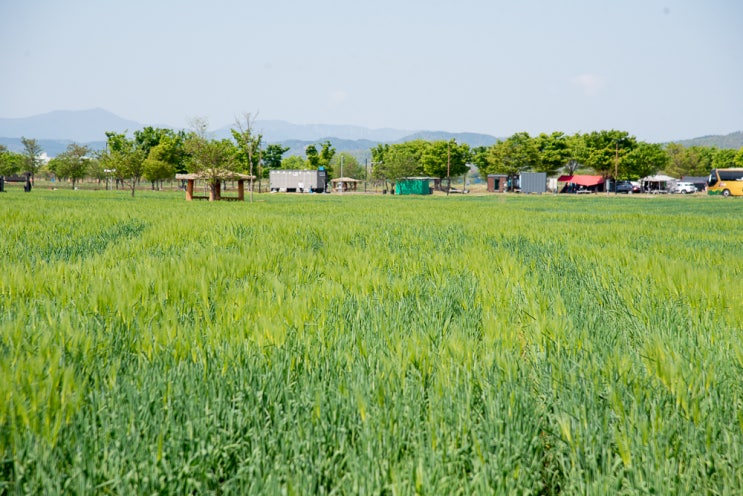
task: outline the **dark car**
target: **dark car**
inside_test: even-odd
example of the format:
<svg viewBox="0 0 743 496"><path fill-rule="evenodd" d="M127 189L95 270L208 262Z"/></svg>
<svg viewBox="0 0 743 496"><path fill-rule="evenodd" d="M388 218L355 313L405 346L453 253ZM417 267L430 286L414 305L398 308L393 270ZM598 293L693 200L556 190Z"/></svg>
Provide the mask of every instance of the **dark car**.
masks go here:
<svg viewBox="0 0 743 496"><path fill-rule="evenodd" d="M611 190L620 193L632 194L633 193L638 193L641 191L639 187L633 184L629 181L618 181L616 184L616 189L612 188Z"/></svg>

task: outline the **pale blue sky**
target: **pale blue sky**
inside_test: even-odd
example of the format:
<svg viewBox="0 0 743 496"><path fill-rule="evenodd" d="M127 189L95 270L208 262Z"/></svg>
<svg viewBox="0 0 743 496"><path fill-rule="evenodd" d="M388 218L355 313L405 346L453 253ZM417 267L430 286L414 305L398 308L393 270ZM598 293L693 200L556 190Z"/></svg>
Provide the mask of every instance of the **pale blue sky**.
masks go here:
<svg viewBox="0 0 743 496"><path fill-rule="evenodd" d="M661 141L743 130L743 0L637 0L493 1L383 0L368 1L212 0L205 1L1 0L0 5L0 117L25 117L55 110L75 110L99 107L146 124L185 126L192 117L206 117L214 129L231 123L244 112L258 113L260 119L279 119L301 124L317 123L486 133L501 137L518 132L585 132L603 129L621 129L646 141Z"/></svg>

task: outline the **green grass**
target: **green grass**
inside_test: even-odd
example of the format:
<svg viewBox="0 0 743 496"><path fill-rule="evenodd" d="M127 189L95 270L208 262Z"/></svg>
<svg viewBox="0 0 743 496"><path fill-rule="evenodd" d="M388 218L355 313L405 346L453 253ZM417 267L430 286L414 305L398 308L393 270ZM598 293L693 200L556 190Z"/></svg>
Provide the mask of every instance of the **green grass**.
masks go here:
<svg viewBox="0 0 743 496"><path fill-rule="evenodd" d="M533 196L426 197L307 195L257 195L257 203L186 203L177 192L138 192L37 190L29 194L13 191L0 195L2 273L0 277L0 494L30 493L445 494L736 494L743 485L743 264L743 218L740 201L706 197L644 198Z"/></svg>

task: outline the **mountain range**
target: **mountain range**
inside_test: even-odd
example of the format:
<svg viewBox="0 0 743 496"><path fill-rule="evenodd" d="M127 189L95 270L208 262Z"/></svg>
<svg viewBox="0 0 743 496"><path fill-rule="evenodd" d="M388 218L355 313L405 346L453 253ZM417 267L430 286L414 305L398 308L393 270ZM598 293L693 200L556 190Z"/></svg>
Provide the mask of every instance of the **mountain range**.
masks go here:
<svg viewBox="0 0 743 496"><path fill-rule="evenodd" d="M349 152L361 159L368 158L370 149L380 143L397 143L416 139L435 140L455 139L471 146L489 146L501 139L485 134L422 130L405 130L389 128L371 129L359 126L315 124L301 125L279 120L257 120L254 125L256 131L262 134L265 143L277 143L290 148L287 155L301 155L308 144L330 141L336 150ZM105 148L105 132L110 131L130 134L148 125L155 127L175 128L167 125L144 124L122 118L106 110L98 108L78 111L55 111L26 118L0 118L0 144L13 151L23 151L20 137L35 138L48 156L53 157L64 151L68 144L74 142L87 145L96 151ZM738 149L743 146L743 131L723 136L706 136L689 140L674 141L685 146L699 145ZM230 138L231 124L216 129L210 133L214 138Z"/></svg>

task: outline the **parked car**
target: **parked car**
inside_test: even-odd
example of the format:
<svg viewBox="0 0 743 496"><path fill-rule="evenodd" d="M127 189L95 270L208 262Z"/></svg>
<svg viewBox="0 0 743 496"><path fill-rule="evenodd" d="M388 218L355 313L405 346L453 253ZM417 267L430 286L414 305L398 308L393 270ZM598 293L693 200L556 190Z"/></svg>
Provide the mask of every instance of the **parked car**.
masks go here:
<svg viewBox="0 0 743 496"><path fill-rule="evenodd" d="M625 194L639 193L641 190L639 186L635 185L629 181L618 181L616 184L615 191L618 193L627 193ZM611 191L614 191L613 187Z"/></svg>
<svg viewBox="0 0 743 496"><path fill-rule="evenodd" d="M673 187L672 193L678 193L682 194L697 193L697 188L693 183L687 182L678 182L674 188Z"/></svg>

